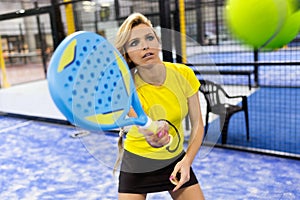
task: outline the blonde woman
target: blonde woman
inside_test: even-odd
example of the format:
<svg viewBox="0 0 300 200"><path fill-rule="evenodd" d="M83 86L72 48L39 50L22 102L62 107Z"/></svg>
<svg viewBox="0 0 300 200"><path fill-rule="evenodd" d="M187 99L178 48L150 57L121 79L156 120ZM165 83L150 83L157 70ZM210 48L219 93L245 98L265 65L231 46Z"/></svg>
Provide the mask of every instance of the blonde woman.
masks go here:
<svg viewBox="0 0 300 200"><path fill-rule="evenodd" d="M150 118L158 124L158 129L157 133L153 133L135 126L131 127L127 134L123 144L120 148L124 148L120 170L119 181L119 200L142 200L146 199L147 193L168 191L173 199L182 200L198 200L205 199L197 179L191 167L193 161L202 143L203 135L203 125L198 96L198 89L200 85L192 70L183 64L176 64L162 61L159 56L161 50L160 41L150 21L143 15L139 13L134 13L127 18L120 27L117 36L115 46L119 50L126 60L131 69L138 94L144 110ZM183 147L184 136L183 132L182 121L188 112L191 122L191 133L189 142L186 152ZM133 111L128 115L134 115ZM121 134L120 139L124 136Z"/></svg>

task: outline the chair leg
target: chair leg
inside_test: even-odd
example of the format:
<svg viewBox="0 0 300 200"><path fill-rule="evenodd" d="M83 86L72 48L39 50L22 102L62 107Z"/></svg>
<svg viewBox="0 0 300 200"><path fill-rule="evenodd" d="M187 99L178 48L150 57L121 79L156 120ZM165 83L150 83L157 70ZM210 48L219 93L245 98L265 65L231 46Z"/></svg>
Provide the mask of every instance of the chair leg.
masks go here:
<svg viewBox="0 0 300 200"><path fill-rule="evenodd" d="M205 123L206 121L205 128L205 137L207 135L208 129L209 113L206 114L206 118L205 121L206 119Z"/></svg>
<svg viewBox="0 0 300 200"><path fill-rule="evenodd" d="M245 116L246 129L247 137L247 141L251 140L250 139L249 126L249 121L248 110L247 108L244 112Z"/></svg>
<svg viewBox="0 0 300 200"><path fill-rule="evenodd" d="M246 129L247 137L247 141L251 140L250 139L249 122L248 107L248 102L246 97L244 98L243 99L243 106L245 117Z"/></svg>
<svg viewBox="0 0 300 200"><path fill-rule="evenodd" d="M226 115L224 116L220 116L220 128L221 134L222 144L226 144L227 142L228 129L230 116Z"/></svg>

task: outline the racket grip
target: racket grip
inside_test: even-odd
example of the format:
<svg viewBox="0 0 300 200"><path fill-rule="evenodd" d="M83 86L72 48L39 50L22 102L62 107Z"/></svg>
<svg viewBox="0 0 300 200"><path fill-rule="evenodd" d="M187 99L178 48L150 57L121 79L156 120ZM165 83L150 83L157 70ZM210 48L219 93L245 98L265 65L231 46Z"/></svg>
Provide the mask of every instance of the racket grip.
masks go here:
<svg viewBox="0 0 300 200"><path fill-rule="evenodd" d="M158 124L154 122L153 121L150 117L147 117L147 123L143 126L139 126L143 129L146 129L154 133L157 133L158 128ZM169 144L164 145L166 146L170 146L173 140L173 136L169 134L170 139L168 143Z"/></svg>
<svg viewBox="0 0 300 200"><path fill-rule="evenodd" d="M143 129L146 129L154 133L156 133L158 128L158 124L154 122L153 121L150 117L147 117L147 121L145 125L143 126L139 126Z"/></svg>

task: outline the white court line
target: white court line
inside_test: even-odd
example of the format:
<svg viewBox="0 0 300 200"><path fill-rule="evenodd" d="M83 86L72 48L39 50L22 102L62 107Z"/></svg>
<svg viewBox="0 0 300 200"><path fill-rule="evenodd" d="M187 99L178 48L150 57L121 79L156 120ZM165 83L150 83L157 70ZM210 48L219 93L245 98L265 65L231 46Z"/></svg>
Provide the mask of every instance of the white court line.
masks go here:
<svg viewBox="0 0 300 200"><path fill-rule="evenodd" d="M23 122L13 126L0 130L0 133L3 133L8 131L17 129L18 128L26 126L32 122L32 120L28 120L30 121Z"/></svg>

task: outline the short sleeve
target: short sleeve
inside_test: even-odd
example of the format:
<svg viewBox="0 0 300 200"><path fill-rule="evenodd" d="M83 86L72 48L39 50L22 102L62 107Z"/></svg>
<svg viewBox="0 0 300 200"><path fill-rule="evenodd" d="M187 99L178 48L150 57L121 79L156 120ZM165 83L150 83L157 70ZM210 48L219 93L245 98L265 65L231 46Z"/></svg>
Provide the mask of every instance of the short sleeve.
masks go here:
<svg viewBox="0 0 300 200"><path fill-rule="evenodd" d="M177 81L179 82L180 86L184 93L185 97L187 97L187 98L192 96L197 92L198 92L200 85L200 83L194 72L191 68L186 65L177 63L167 63L168 66L172 68L173 68L173 70L177 72Z"/></svg>
<svg viewBox="0 0 300 200"><path fill-rule="evenodd" d="M186 72L186 79L189 85L186 90L186 93L187 97L191 97L192 96L196 93L198 92L200 85L200 83L193 70L187 66L185 66Z"/></svg>

